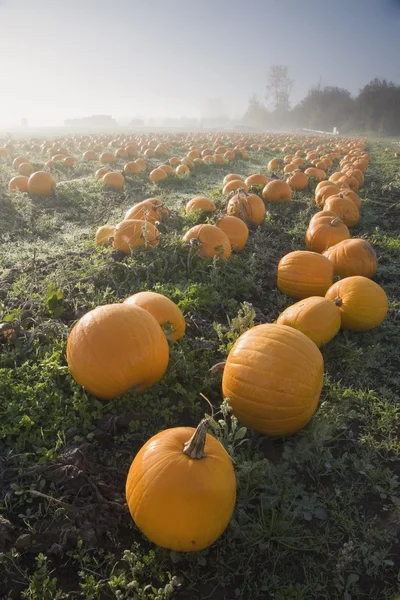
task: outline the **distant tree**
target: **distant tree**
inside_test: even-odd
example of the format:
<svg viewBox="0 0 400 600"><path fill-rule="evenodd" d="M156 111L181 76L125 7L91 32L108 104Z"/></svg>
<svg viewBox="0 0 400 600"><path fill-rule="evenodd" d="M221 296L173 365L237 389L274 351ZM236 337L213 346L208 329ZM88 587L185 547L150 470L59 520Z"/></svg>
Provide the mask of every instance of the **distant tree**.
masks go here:
<svg viewBox="0 0 400 600"><path fill-rule="evenodd" d="M290 97L293 85L293 80L290 79L287 66L281 65L273 65L269 70L266 89L266 99L273 110L279 115L284 115L288 113L290 109Z"/></svg>
<svg viewBox="0 0 400 600"><path fill-rule="evenodd" d="M257 96L254 93L249 100L248 107L245 114L243 118L244 123L249 126L259 129L264 129L268 127L270 123L270 114L268 110L264 104L258 100Z"/></svg>
<svg viewBox="0 0 400 600"><path fill-rule="evenodd" d="M400 135L400 86L392 82L389 82L384 79L375 78L362 89L356 99L356 115L354 121L354 127L362 131L373 131L385 135Z"/></svg>
<svg viewBox="0 0 400 600"><path fill-rule="evenodd" d="M296 124L301 127L330 131L336 126L339 130L348 127L354 113L355 103L349 91L336 87L327 86L321 89L319 85L310 89L305 98L297 105L293 108L293 117Z"/></svg>

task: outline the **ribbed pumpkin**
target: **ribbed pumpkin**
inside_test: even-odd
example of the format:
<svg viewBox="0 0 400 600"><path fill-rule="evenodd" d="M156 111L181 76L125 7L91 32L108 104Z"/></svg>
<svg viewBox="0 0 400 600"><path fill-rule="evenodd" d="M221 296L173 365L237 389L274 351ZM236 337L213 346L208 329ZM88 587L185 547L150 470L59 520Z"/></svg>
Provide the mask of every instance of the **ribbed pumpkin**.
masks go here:
<svg viewBox="0 0 400 600"><path fill-rule="evenodd" d="M207 421L203 420L196 429L189 427L178 427L165 430L152 437L139 451L131 464L126 483L126 498L131 515L137 526L148 539L162 547L179 552L200 551L214 543L225 530L232 516L236 499L236 478L230 457L220 442L215 438L206 432Z"/></svg>
<svg viewBox="0 0 400 600"><path fill-rule="evenodd" d="M292 190L296 190L300 191L307 188L309 183L307 175L299 170L295 170L287 180L287 184L288 183Z"/></svg>
<svg viewBox="0 0 400 600"><path fill-rule="evenodd" d="M31 195L39 195L46 196L51 195L54 193L56 186L56 182L53 176L49 173L45 171L37 171L30 176L28 182L28 193Z"/></svg>
<svg viewBox="0 0 400 600"><path fill-rule="evenodd" d="M339 281L330 287L325 297L335 302L339 309L341 316L341 327L345 329L359 331L366 331L377 327L386 317L388 310L388 301L385 291L376 283L370 279L362 276L352 276Z"/></svg>
<svg viewBox="0 0 400 600"><path fill-rule="evenodd" d="M374 249L368 241L358 238L352 238L338 243L325 251L324 254L333 264L334 274L344 278L357 275L363 276L369 278L373 278L377 270L377 257Z"/></svg>
<svg viewBox="0 0 400 600"><path fill-rule="evenodd" d="M216 224L227 236L231 244L232 248L238 252L242 250L245 246L249 235L249 231L247 226L245 222L241 219L237 217L233 216L226 215L220 218Z"/></svg>
<svg viewBox="0 0 400 600"><path fill-rule="evenodd" d="M324 256L315 252L305 251L294 251L284 256L280 261L278 267L277 285L280 291L291 297L298 299L303 299L312 296L324 296L326 292L332 284L333 278L333 264Z"/></svg>
<svg viewBox="0 0 400 600"><path fill-rule="evenodd" d="M343 240L350 238L350 233L346 225L337 217L329 217L321 218L310 223L305 235L305 240L307 248L312 251L321 253L321 252Z"/></svg>
<svg viewBox="0 0 400 600"><path fill-rule="evenodd" d="M205 197L199 196L189 201L186 205L185 210L186 214L190 214L197 211L210 212L215 212L216 208L215 204L209 199Z"/></svg>
<svg viewBox="0 0 400 600"><path fill-rule="evenodd" d="M248 187L243 180L230 180L224 185L223 190L223 194L225 195L230 193L230 192L242 189L246 192L248 191Z"/></svg>
<svg viewBox="0 0 400 600"><path fill-rule="evenodd" d="M17 191L22 192L27 192L28 190L28 178L29 177L20 175L20 176L13 177L10 181L8 185L8 190L11 192Z"/></svg>
<svg viewBox="0 0 400 600"><path fill-rule="evenodd" d="M123 175L119 172L115 171L110 171L112 172L108 172L103 176L102 181L104 182L105 186L114 189L121 189L124 187L125 183L125 179Z"/></svg>
<svg viewBox="0 0 400 600"><path fill-rule="evenodd" d="M359 215L359 211L354 201L349 198L344 196L343 193L335 196L330 196L326 201L324 205L323 210L329 210L335 212L340 219L350 228L354 226L358 223L360 217Z"/></svg>
<svg viewBox="0 0 400 600"><path fill-rule="evenodd" d="M248 194L244 192L239 192L230 199L227 206L227 213L232 216L238 217L251 224L256 225L260 225L263 221L265 217L265 205L261 198L255 194Z"/></svg>
<svg viewBox="0 0 400 600"><path fill-rule="evenodd" d="M224 397L228 398L234 414L244 425L266 435L287 435L296 432L307 424L316 410L322 387L324 369L322 356L316 345L304 334L291 327L275 324L266 324L255 326L240 336L229 353L223 375L222 387Z"/></svg>
<svg viewBox="0 0 400 600"><path fill-rule="evenodd" d="M310 167L305 170L305 174L308 176L320 181L327 179L326 171L315 167Z"/></svg>
<svg viewBox="0 0 400 600"><path fill-rule="evenodd" d="M302 332L314 342L319 347L333 339L340 329L341 325L341 320L338 308L331 300L317 296L313 296L300 301L289 307L281 313L277 320L278 324L292 327Z"/></svg>
<svg viewBox="0 0 400 600"><path fill-rule="evenodd" d="M323 187L315 193L315 202L318 207L323 207L325 203L326 200L331 196L337 195L340 193L340 189L337 186L332 184L332 185L325 186Z"/></svg>
<svg viewBox="0 0 400 600"><path fill-rule="evenodd" d="M98 307L84 315L74 326L69 335L67 347L67 360L70 371L75 380L90 393L104 399L109 399L119 396L134 387L140 390L151 386L162 378L168 366L169 356L168 344L161 328L153 316L141 308L126 304L112 304Z"/></svg>
<svg viewBox="0 0 400 600"><path fill-rule="evenodd" d="M255 185L260 186L260 185L265 186L268 182L268 180L266 176L262 174L253 174L251 175L245 179L245 182L248 187Z"/></svg>
<svg viewBox="0 0 400 600"><path fill-rule="evenodd" d="M184 337L186 326L185 320L182 313L177 305L167 297L161 294L149 291L144 291L134 294L125 300L123 304L131 304L144 309L152 315L162 327L169 323L172 325L174 330L168 337L173 340L177 340Z"/></svg>
<svg viewBox="0 0 400 600"><path fill-rule="evenodd" d="M361 202L360 198L357 193L352 190L348 189L349 190L343 189L340 192L344 197L349 198L353 201L359 210L361 209Z"/></svg>
<svg viewBox="0 0 400 600"><path fill-rule="evenodd" d="M270 160L267 167L268 171L273 171L279 169L282 163L282 160L277 158L275 158Z"/></svg>
<svg viewBox="0 0 400 600"><path fill-rule="evenodd" d="M276 203L289 201L291 198L292 190L289 184L282 180L277 179L269 182L264 188L262 192L263 198L270 202Z"/></svg>
<svg viewBox="0 0 400 600"><path fill-rule="evenodd" d="M329 217L332 219L337 218L337 214L332 211L324 211L322 210L313 215L313 216L310 220L310 224L320 219L326 219L324 218Z"/></svg>
<svg viewBox="0 0 400 600"><path fill-rule="evenodd" d="M108 224L98 228L95 235L95 240L97 245L107 245L109 244L109 240L114 234L115 226L113 225L108 225Z"/></svg>
<svg viewBox="0 0 400 600"><path fill-rule="evenodd" d="M158 167L158 168L152 170L149 175L149 180L152 182L157 183L167 178L169 176L168 175L162 168Z"/></svg>
<svg viewBox="0 0 400 600"><path fill-rule="evenodd" d="M135 219L124 220L115 227L114 233L113 248L121 251L127 254L130 254L132 250L140 246L153 247L157 246L160 241L160 233L152 223L148 221Z"/></svg>
<svg viewBox="0 0 400 600"><path fill-rule="evenodd" d="M132 219L149 221L151 223L155 223L159 216L156 209L153 205L153 203L147 200L145 200L140 202L135 205L125 213L124 220L132 220Z"/></svg>
<svg viewBox="0 0 400 600"><path fill-rule="evenodd" d="M198 254L203 257L213 258L216 256L227 259L231 256L231 244L226 234L219 228L213 225L207 224L201 224L193 227L184 235L183 239L184 241L194 245Z"/></svg>

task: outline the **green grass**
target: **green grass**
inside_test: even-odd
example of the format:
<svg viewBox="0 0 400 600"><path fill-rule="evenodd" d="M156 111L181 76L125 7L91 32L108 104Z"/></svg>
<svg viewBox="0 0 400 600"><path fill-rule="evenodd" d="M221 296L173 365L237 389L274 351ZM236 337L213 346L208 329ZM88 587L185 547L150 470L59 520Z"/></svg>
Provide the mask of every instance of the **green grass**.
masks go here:
<svg viewBox="0 0 400 600"><path fill-rule="evenodd" d="M235 443L235 423L222 406L220 437L233 456L238 484L238 500L233 518L223 537L208 550L195 554L176 554L153 546L142 537L129 517L124 498L124 481L135 452L151 435L166 427L195 424L209 409L199 394L204 393L217 410L221 404L221 375L208 376L209 368L224 358L232 342L250 323L272 322L291 301L276 289L276 267L281 256L294 249L304 249L304 232L315 207L311 193L297 193L288 205L270 207L266 223L252 232L245 251L225 262L189 260L181 244L182 232L197 222L182 211L187 200L197 194L210 194L222 208L221 183L228 170L246 175L264 168L272 154L251 154L249 161L237 161L226 167L201 167L184 180L172 179L157 188L143 175L130 178L123 193L105 191L92 175L94 165L58 171L59 185L54 199L9 196L5 189L13 172L9 164L0 165L0 317L16 329L12 338L0 340L0 597L36 600L59 598L77 599L261 599L288 600L359 599L390 600L399 591L400 487L399 343L400 253L399 223L400 163L371 141L372 161L362 193L362 218L351 234L367 238L378 251L379 265L376 281L386 289L391 307L387 318L378 329L365 333L342 332L322 350L325 361L325 383L318 412L306 429L287 439L268 438L249 431L243 444ZM66 340L72 323L95 305L119 301L141 289L151 289L169 295L182 308L188 325L185 339L171 347L170 367L163 381L139 396L129 393L107 404L85 394L69 375L65 357ZM164 237L160 247L150 252L139 250L123 260L109 249L97 249L92 241L98 225L118 222L133 203L150 196L162 197L174 213L160 228Z"/></svg>

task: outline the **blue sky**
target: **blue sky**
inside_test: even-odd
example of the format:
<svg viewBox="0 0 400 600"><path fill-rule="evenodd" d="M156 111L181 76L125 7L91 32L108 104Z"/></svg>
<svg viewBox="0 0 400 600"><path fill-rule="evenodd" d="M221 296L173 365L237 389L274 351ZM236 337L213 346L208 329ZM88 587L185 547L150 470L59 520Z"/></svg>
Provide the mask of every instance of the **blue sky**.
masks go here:
<svg viewBox="0 0 400 600"><path fill-rule="evenodd" d="M272 64L286 64L294 82L292 103L296 103L321 76L323 85L339 85L354 93L376 75L400 83L400 0L241 0L69 0L65 3L54 0L0 0L0 126L15 126L24 115L33 124L61 124L65 118L90 114L106 113L116 116L199 116L205 113L209 98L220 98L228 114L237 115L243 113L252 92L263 98L267 72Z"/></svg>

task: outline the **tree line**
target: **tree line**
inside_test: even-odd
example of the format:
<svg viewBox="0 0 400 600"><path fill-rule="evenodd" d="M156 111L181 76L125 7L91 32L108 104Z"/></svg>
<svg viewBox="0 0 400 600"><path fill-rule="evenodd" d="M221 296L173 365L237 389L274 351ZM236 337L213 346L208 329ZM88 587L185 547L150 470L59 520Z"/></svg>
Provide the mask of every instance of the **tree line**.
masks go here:
<svg viewBox="0 0 400 600"><path fill-rule="evenodd" d="M293 82L289 77L288 68L282 65L274 65L270 70L268 76L265 101L260 101L254 94L250 99L243 121L245 125L259 129L271 130L298 127L327 131L331 131L336 126L341 133L359 132L364 133L374 133L380 135L400 135L400 85L384 79L375 78L363 87L355 98L348 90L338 87L317 85L312 87L304 98L294 107L289 106Z"/></svg>

